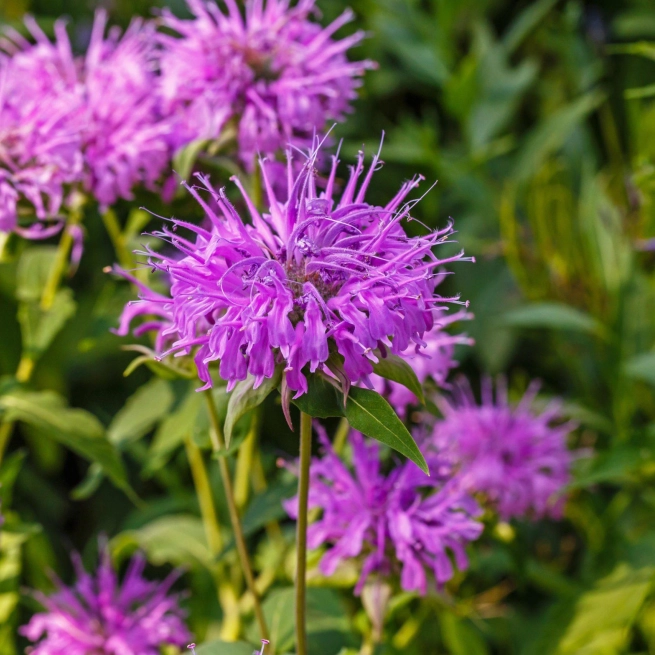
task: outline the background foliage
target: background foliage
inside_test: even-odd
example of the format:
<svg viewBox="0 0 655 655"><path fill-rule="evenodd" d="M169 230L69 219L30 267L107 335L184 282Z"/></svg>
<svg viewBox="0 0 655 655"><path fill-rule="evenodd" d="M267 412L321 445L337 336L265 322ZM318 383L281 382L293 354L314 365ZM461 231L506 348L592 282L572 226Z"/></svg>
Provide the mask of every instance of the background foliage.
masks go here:
<svg viewBox="0 0 655 655"><path fill-rule="evenodd" d="M379 61L380 70L369 73L354 115L337 129L349 157L364 143L372 150L386 131L385 166L375 187L380 198L416 171L439 184L416 208L416 217L432 227L454 217L461 244L477 264L459 264L449 286L470 300L476 319L467 327L477 344L461 351L462 368L471 378L505 372L515 393L523 391L529 378L542 378L546 394L562 395L581 426L576 443L597 453L579 464L562 523L488 524L469 571L457 578L443 598L421 600L407 594L394 598L382 653L520 654L655 653L655 396L655 300L654 255L643 246L655 233L655 7L646 0L617 2L474 0L328 0L319 2L328 20L350 5L369 36L358 54ZM223 616L213 587L216 580L223 605L229 607L231 565L237 561L225 522L219 542L206 542L188 463L206 444L207 419L194 406L189 384L155 379L145 366L124 377L122 373L134 357L109 330L132 290L101 272L116 259L96 209L86 215L87 245L81 267L48 323L38 320L38 301L45 271L38 265L52 255L53 246L22 244L0 265L0 407L20 423L3 464L0 496L10 518L0 544L0 654L23 650L14 633L36 606L18 587L48 588L47 567L70 578L69 550L76 547L92 562L99 533L110 535L118 555L143 547L159 576L171 565L185 565L192 628L199 641L224 636L231 617ZM280 652L292 647L290 555L294 535L279 503L294 486L274 462L297 453L297 443L270 397L263 409L260 468L234 472L259 575L270 590L265 607ZM310 651L331 655L367 640L372 628L361 603L350 594L351 580L315 580L310 592ZM85 45L95 5L78 0L3 0L0 19L18 27L24 11L34 12L46 29L59 14L71 15L74 43ZM130 246L137 246L150 217L132 207L161 208L156 197L147 195L116 208ZM38 359L32 393L11 389L22 351ZM150 14L151 1L106 1L113 20L125 26L133 13ZM212 471L210 481L220 517L227 515ZM196 208L181 198L174 210L198 218ZM247 421L236 427L237 441L252 427ZM194 434L186 434L187 416L196 416ZM205 647L204 655L238 652ZM106 439L122 453L122 464ZM182 1L168 3L182 13Z"/></svg>

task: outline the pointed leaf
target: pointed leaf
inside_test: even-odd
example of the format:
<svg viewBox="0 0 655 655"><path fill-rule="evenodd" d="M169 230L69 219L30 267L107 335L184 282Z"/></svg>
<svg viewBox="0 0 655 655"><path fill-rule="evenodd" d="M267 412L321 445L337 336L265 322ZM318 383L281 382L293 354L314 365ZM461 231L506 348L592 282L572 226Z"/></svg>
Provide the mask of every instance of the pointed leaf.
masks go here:
<svg viewBox="0 0 655 655"><path fill-rule="evenodd" d="M593 317L578 309L562 303L554 302L540 302L518 307L503 314L501 321L505 326L532 328L545 328L572 331L600 335L605 335L605 328Z"/></svg>
<svg viewBox="0 0 655 655"><path fill-rule="evenodd" d="M248 412L260 405L273 390L279 386L281 375L281 368L278 367L275 372L272 378L265 378L258 388L254 389L255 378L251 376L244 380L237 383L231 393L228 401L227 412L224 427L224 434L226 445L229 449L231 441L233 430L237 421Z"/></svg>
<svg viewBox="0 0 655 655"><path fill-rule="evenodd" d="M348 421L352 428L361 432L367 436L374 438L396 450L410 459L429 475L429 470L427 464L414 439L388 402L375 391L356 387L352 387L347 400L345 414Z"/></svg>
<svg viewBox="0 0 655 655"><path fill-rule="evenodd" d="M381 377L398 383L404 386L412 392L419 400L422 404L426 404L421 384L409 363L400 357L389 353L386 358L380 358L379 362L373 365L374 372Z"/></svg>
<svg viewBox="0 0 655 655"><path fill-rule="evenodd" d="M292 399L293 404L297 406L301 411L315 418L319 418L340 417L344 416L343 397L327 379L323 375L313 374L307 375L308 383L308 392L296 399Z"/></svg>

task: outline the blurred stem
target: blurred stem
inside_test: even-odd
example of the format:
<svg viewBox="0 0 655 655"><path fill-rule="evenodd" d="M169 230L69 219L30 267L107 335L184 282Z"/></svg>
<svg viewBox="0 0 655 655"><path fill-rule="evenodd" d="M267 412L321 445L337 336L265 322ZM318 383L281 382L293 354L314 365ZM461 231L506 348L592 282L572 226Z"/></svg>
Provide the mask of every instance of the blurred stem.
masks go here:
<svg viewBox="0 0 655 655"><path fill-rule="evenodd" d="M257 210L262 210L263 195L262 188L262 172L257 155L255 158L253 172L251 176L250 175L251 187L252 201Z"/></svg>
<svg viewBox="0 0 655 655"><path fill-rule="evenodd" d="M21 383L26 383L30 380L32 373L34 369L35 363L34 359L30 355L22 354L15 376L17 381Z"/></svg>
<svg viewBox="0 0 655 655"><path fill-rule="evenodd" d="M240 447L237 455L235 476L234 489L235 501L238 508L242 510L247 503L249 494L249 483L250 473L253 467L253 461L254 447L258 436L260 420L260 412L255 409L251 421L251 425L248 434Z"/></svg>
<svg viewBox="0 0 655 655"><path fill-rule="evenodd" d="M83 200L80 200L72 209L63 231L57 250L54 262L47 279L41 298L41 309L45 311L49 310L52 306L61 281L68 269L70 253L74 242L73 236L69 228L80 223L83 217Z"/></svg>
<svg viewBox="0 0 655 655"><path fill-rule="evenodd" d="M333 441L333 448L336 454L340 455L346 443L347 437L349 433L350 427L348 422L346 418L341 418L336 430L335 437Z"/></svg>
<svg viewBox="0 0 655 655"><path fill-rule="evenodd" d="M0 465L3 459L6 448L12 433L14 423L11 421L9 422L4 422L0 424Z"/></svg>
<svg viewBox="0 0 655 655"><path fill-rule="evenodd" d="M109 207L102 215L102 219L115 251L118 261L123 269L128 270L133 269L133 261L132 254L127 246L126 240L115 212Z"/></svg>
<svg viewBox="0 0 655 655"><path fill-rule="evenodd" d="M213 555L217 556L223 548L223 542L212 496L210 484L201 451L193 441L191 437L186 437L185 442L185 447L200 507L201 514L209 547Z"/></svg>
<svg viewBox="0 0 655 655"><path fill-rule="evenodd" d="M246 583L253 597L253 601L255 616L262 639L268 639L269 635L259 597L257 592L236 502L228 465L224 452L226 449L221 425L211 390L207 389L205 393L211 424L210 436L214 453L217 457L220 472L224 488L237 551Z"/></svg>
<svg viewBox="0 0 655 655"><path fill-rule="evenodd" d="M297 538L297 557L295 586L296 642L297 646L296 655L307 655L306 614L306 577L308 509L309 479L311 455L312 419L308 414L301 412L300 429L300 450L298 496Z"/></svg>

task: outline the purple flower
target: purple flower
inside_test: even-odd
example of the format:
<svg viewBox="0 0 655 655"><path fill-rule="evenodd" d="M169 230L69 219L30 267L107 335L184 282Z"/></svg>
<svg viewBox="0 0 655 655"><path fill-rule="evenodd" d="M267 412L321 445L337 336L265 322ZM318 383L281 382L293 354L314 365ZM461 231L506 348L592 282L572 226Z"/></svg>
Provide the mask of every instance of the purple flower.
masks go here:
<svg viewBox="0 0 655 655"><path fill-rule="evenodd" d="M36 614L19 632L36 645L25 651L34 655L159 655L161 646L168 644L181 647L191 639L183 621L183 612L178 608L178 597L167 595L177 576L175 572L163 582L150 582L142 577L146 559L138 555L131 562L121 586L118 581L108 553L105 548L95 577L85 571L78 554L72 559L79 579L71 589L58 582L58 589L52 596L36 595L47 612Z"/></svg>
<svg viewBox="0 0 655 655"><path fill-rule="evenodd" d="M358 382L372 373L377 351L402 353L411 346L424 347L423 334L434 327L434 310L453 300L436 295L437 272L446 263L462 259L462 253L440 261L431 250L453 233L451 225L421 237L408 237L401 225L415 203L402 203L421 178L409 180L385 207L370 205L363 199L379 160L378 152L366 174L361 154L339 199L334 192L337 163L336 157L324 192L316 190L315 149L295 180L290 180L287 203L278 202L270 186L266 164L262 161L262 178L267 191L269 212L258 212L238 179L233 178L249 211L253 225L245 224L223 191L214 192L206 178L200 177L216 204L216 212L200 196L195 188L189 189L204 208L212 224L206 229L173 218L173 226L157 234L178 249L183 257L176 258L148 250L151 265L165 272L171 280L171 302L166 308L172 319L171 333L178 335L168 354L194 352L199 375L206 388L212 385L209 364L220 360L220 377L228 382L228 390L250 373L256 385L273 376L277 365L284 365L284 384L299 397L308 390L305 373L329 368L348 382ZM191 240L180 235L178 228L185 228L193 234Z"/></svg>
<svg viewBox="0 0 655 655"><path fill-rule="evenodd" d="M123 36L113 27L105 38L107 19L106 12L99 10L95 15L90 44L85 56L80 59L74 58L64 22L58 21L55 26L56 40L53 44L30 17L26 23L36 42L32 44L15 32L11 32L4 42L4 49L12 54L10 63L28 86L25 96L45 110L47 116L51 110L44 98L51 98L75 113L76 146L82 150L83 160L82 180L85 189L93 194L102 206L111 205L118 198L132 199L132 188L141 183L152 189L170 161L169 141L170 123L162 118L156 90L155 29L154 23L134 20Z"/></svg>
<svg viewBox="0 0 655 655"><path fill-rule="evenodd" d="M195 139L214 139L220 136L228 122L235 122L240 160L249 172L253 172L257 153L271 157L291 144L303 148L311 146L313 135L323 131L327 121L340 120L349 109L364 70L374 66L370 61L349 62L344 53L363 39L361 31L339 41L332 38L337 30L353 18L349 10L325 29L309 19L316 11L315 0L301 0L291 8L289 0L247 0L244 18L235 0L226 0L227 14L214 3L204 0L187 0L188 7L195 17L192 21L180 19L165 9L162 23L181 37L161 34L162 95L167 110L179 119L173 136L176 148Z"/></svg>
<svg viewBox="0 0 655 655"><path fill-rule="evenodd" d="M312 548L330 545L319 564L322 573L327 576L332 575L342 561L362 556L362 572L354 592L360 593L368 576L375 572L386 576L399 566L401 587L405 590L426 593L428 585L427 567L439 587L452 578L454 572L451 554L460 571L468 567L465 545L479 537L484 527L476 518L482 513L475 501L464 491L445 460L432 454L430 464L431 476L426 476L413 462L406 462L394 468L386 475L382 472L378 444L373 441L367 441L358 433L352 433L350 439L353 455L352 470L335 454L324 431L319 429L319 437L325 451L322 458L313 460L310 473L309 507L322 510L322 517L308 528L308 546ZM292 499L284 505L293 518L297 513L297 499Z"/></svg>
<svg viewBox="0 0 655 655"><path fill-rule="evenodd" d="M75 92L55 82L51 71L40 65L46 58L47 46L40 42L32 46L15 32L10 32L11 40L5 37L0 41L0 72L0 232L16 232L28 238L46 238L61 229L60 210L65 199L66 186L80 179L82 167L81 141L77 124L82 119ZM21 212L39 219L33 226L25 227L18 222Z"/></svg>
<svg viewBox="0 0 655 655"><path fill-rule="evenodd" d="M474 315L465 311L461 311L448 315L443 315L443 307L435 317L434 328L423 335L425 346L421 347L415 344L400 354L411 366L422 385L428 378L432 379L438 387L447 389L451 386L446 382L450 371L458 365L454 357L454 351L457 344L471 345L474 341L464 334L453 335L446 332L445 328L451 324L461 320L472 320ZM409 405L418 403L416 396L403 385L373 375L371 377L376 391L383 394L400 415L404 416Z"/></svg>
<svg viewBox="0 0 655 655"><path fill-rule="evenodd" d="M533 382L518 405L509 404L505 380L501 377L496 385L495 399L491 379L486 379L482 386L482 403L478 405L467 383L457 386L452 402L442 398L437 401L444 418L436 423L433 443L439 450L447 453L460 465L463 482L470 491L483 493L496 507L502 519L531 516L535 518L546 516L560 517L565 500L563 491L570 479L570 467L575 455L567 449L567 437L576 425L562 420L560 401L553 401L540 413L532 406L540 384Z"/></svg>

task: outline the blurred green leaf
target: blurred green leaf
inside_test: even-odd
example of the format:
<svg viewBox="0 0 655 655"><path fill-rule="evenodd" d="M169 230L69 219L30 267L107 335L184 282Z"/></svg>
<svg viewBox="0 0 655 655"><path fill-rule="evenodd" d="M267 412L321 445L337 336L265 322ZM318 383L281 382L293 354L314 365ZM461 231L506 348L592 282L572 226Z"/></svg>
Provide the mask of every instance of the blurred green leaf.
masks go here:
<svg viewBox="0 0 655 655"><path fill-rule="evenodd" d="M246 380L237 382L230 394L227 407L227 413L224 426L224 434L226 445L229 449L232 439L232 435L234 427L237 421L243 416L260 405L273 390L279 385L282 373L281 367L277 367L273 378L265 378L257 388L254 388L255 378L249 375Z"/></svg>
<svg viewBox="0 0 655 655"><path fill-rule="evenodd" d="M649 566L634 570L624 564L619 564L612 574L601 580L592 589L581 596L577 602L572 618L556 650L556 655L612 655L622 653L629 642L629 629L634 622L652 586L655 569Z"/></svg>
<svg viewBox="0 0 655 655"><path fill-rule="evenodd" d="M352 428L389 446L407 457L421 468L425 473L429 474L428 466L414 439L388 402L375 391L356 387L352 387L347 398L345 415Z"/></svg>
<svg viewBox="0 0 655 655"><path fill-rule="evenodd" d="M599 92L590 92L556 111L550 116L540 123L526 139L520 150L510 177L516 181L525 181L536 174L546 157L561 148L574 129L593 111L604 101L604 95Z"/></svg>
<svg viewBox="0 0 655 655"><path fill-rule="evenodd" d="M398 383L404 386L412 392L419 400L423 404L425 404L425 399L422 387L412 367L402 358L392 354L388 354L385 358L380 357L379 361L373 364L374 373L384 378Z"/></svg>
<svg viewBox="0 0 655 655"><path fill-rule="evenodd" d="M174 396L169 384L163 380L155 378L138 389L127 401L123 408L117 413L108 429L109 440L118 447L122 447L127 443L137 440L149 432L160 421L166 416L174 401Z"/></svg>
<svg viewBox="0 0 655 655"><path fill-rule="evenodd" d="M206 149L210 142L208 139L197 139L180 148L175 154L173 158L173 164L172 168L182 181L188 182L192 171L196 161L201 152Z"/></svg>
<svg viewBox="0 0 655 655"><path fill-rule="evenodd" d="M627 361L624 367L624 372L628 377L646 382L655 386L655 352L641 353Z"/></svg>
<svg viewBox="0 0 655 655"><path fill-rule="evenodd" d="M473 626L467 621L448 611L441 611L439 614L439 620L443 637L444 643L448 649L450 655L488 655L489 650L484 640Z"/></svg>
<svg viewBox="0 0 655 655"><path fill-rule="evenodd" d="M500 318L500 322L506 326L525 328L543 328L579 332L596 335L605 335L605 327L591 316L573 307L558 302L541 302L518 307L503 314Z"/></svg>
<svg viewBox="0 0 655 655"><path fill-rule="evenodd" d="M35 360L44 353L67 322L75 314L76 306L72 291L68 288L57 291L51 308L44 311L38 301L23 302L19 304L18 317L21 328L23 342L22 347L24 353Z"/></svg>
<svg viewBox="0 0 655 655"><path fill-rule="evenodd" d="M253 655L254 652L258 652L259 648L249 643L240 641L236 642L228 642L217 640L206 642L195 648L197 655Z"/></svg>
<svg viewBox="0 0 655 655"><path fill-rule="evenodd" d="M22 254L18 263L16 285L16 298L22 302L39 302L45 285L56 256L57 248L53 246L33 246L26 249Z"/></svg>
<svg viewBox="0 0 655 655"><path fill-rule="evenodd" d="M120 455L106 436L103 426L93 414L81 409L72 409L67 406L65 399L52 391L32 392L15 391L0 397L0 410L4 411L4 421L21 421L36 429L39 433L55 440L82 456L93 462L97 462L115 485L133 497L132 491Z"/></svg>
<svg viewBox="0 0 655 655"><path fill-rule="evenodd" d="M504 34L503 41L504 46L508 53L512 52L523 42L530 32L536 28L539 23L543 20L556 4L558 0L536 0L528 5L512 22Z"/></svg>

